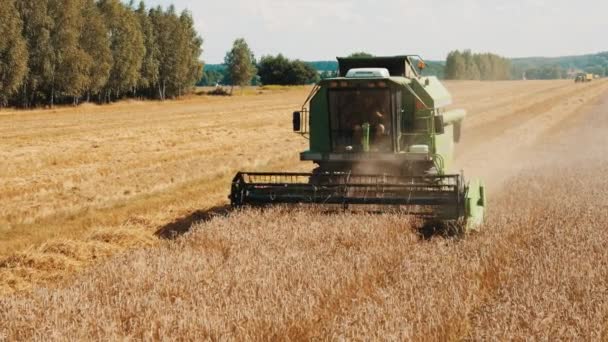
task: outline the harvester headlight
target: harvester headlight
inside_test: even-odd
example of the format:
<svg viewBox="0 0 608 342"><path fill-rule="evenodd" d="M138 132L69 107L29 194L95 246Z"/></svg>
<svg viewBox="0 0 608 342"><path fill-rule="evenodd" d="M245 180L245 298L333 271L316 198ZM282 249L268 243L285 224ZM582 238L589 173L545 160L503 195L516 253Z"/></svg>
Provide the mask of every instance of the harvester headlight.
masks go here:
<svg viewBox="0 0 608 342"><path fill-rule="evenodd" d="M330 88L334 88L338 87L338 82L330 82L329 85Z"/></svg>
<svg viewBox="0 0 608 342"><path fill-rule="evenodd" d="M369 84L368 82L368 87L370 88L374 88L376 87L376 83L372 82L370 82Z"/></svg>
<svg viewBox="0 0 608 342"><path fill-rule="evenodd" d="M382 81L381 81L377 83L377 86L380 88L385 88L387 87L387 83Z"/></svg>
<svg viewBox="0 0 608 342"><path fill-rule="evenodd" d="M349 83L345 81L341 81L343 82L340 82L340 87L348 87L349 85Z"/></svg>

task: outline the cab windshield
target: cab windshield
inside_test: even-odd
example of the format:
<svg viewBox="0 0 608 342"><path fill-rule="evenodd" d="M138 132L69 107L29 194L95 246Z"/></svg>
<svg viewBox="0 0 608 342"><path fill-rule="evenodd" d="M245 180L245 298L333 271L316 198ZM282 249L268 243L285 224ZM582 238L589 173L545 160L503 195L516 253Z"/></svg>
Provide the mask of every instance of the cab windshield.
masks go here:
<svg viewBox="0 0 608 342"><path fill-rule="evenodd" d="M366 124L369 125L370 151L390 151L391 146L392 119L390 89L332 89L329 93L330 120L332 148L334 152L358 151L362 150L362 142L365 131Z"/></svg>

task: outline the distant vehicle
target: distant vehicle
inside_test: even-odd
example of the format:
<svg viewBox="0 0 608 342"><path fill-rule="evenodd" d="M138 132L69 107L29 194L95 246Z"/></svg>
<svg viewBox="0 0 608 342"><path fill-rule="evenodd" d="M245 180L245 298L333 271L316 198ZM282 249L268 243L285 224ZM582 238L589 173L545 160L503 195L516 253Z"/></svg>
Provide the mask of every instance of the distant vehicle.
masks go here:
<svg viewBox="0 0 608 342"><path fill-rule="evenodd" d="M592 82L596 75L588 73L587 74L583 73L579 73L575 78L575 82L578 83Z"/></svg>

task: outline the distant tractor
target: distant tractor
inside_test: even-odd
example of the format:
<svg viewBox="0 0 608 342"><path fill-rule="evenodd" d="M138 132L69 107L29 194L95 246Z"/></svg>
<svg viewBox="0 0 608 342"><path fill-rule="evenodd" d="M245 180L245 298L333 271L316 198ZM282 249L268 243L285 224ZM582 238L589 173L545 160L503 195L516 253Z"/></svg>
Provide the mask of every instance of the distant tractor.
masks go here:
<svg viewBox="0 0 608 342"><path fill-rule="evenodd" d="M451 173L454 146L459 141L462 123L466 114L464 110L447 110L453 99L448 91L436 77L423 77L419 73L426 65L419 56L399 56L397 57L339 58L339 77L325 80L316 85L300 111L293 113L293 130L311 140L309 149L301 153L300 159L318 165L311 173L253 172L240 172L234 177L230 199L233 206L280 204L314 204L356 209L363 207L378 212L391 207L407 214L420 215L431 221L467 229L475 229L483 222L486 199L484 187L480 180L466 181L461 173Z"/></svg>

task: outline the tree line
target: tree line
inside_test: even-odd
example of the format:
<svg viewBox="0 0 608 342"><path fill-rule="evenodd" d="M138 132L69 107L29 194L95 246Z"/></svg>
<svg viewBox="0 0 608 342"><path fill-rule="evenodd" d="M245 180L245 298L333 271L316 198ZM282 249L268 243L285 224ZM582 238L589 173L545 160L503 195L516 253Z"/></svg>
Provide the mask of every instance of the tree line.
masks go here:
<svg viewBox="0 0 608 342"><path fill-rule="evenodd" d="M109 102L128 97L164 99L178 96L189 92L202 75L202 64L199 60L202 49L202 40L196 32L191 14L186 11L178 14L172 5L165 10L161 7L147 9L142 1L137 7L133 2L126 4L118 0L2 0L0 14L0 106L11 105L26 107L86 101Z"/></svg>
<svg viewBox="0 0 608 342"><path fill-rule="evenodd" d="M263 56L258 62L243 39L236 39L232 50L227 53L224 64L207 66L199 85L203 86L224 85L267 85L271 84L284 85L298 85L315 83L323 79L338 77L338 61L330 61L304 62L300 60L291 60L280 54L273 56ZM429 61L421 72L422 76L436 76L440 78L445 78L445 62ZM375 55L362 51L349 54L349 58L366 58L373 57ZM239 73L245 73L245 77L236 81L232 78ZM235 55L242 56L235 59Z"/></svg>
<svg viewBox="0 0 608 342"><path fill-rule="evenodd" d="M445 71L444 70L446 79L457 80L506 80L511 79L511 60L492 53L480 53L482 54L473 53L469 50L461 51L457 50L449 53L446 60Z"/></svg>
<svg viewBox="0 0 608 342"><path fill-rule="evenodd" d="M314 62L304 62L298 59L292 60L279 53L275 56L270 55L262 56L258 62L244 39L240 38L235 41L231 50L227 53L223 64L209 67L205 71L199 85L204 86L210 86L219 84L244 86L249 85L301 85L315 83L322 79L338 77L338 63L334 61ZM371 53L364 52L356 52L347 56L353 58L365 58L374 57ZM435 68L432 72L442 72L440 63L433 63Z"/></svg>
<svg viewBox="0 0 608 342"><path fill-rule="evenodd" d="M276 56L265 56L261 58L258 64L258 74L263 85L264 84L293 85L301 85L315 83L319 81L320 79L319 73L311 66L300 60L291 60L285 57L281 53Z"/></svg>
<svg viewBox="0 0 608 342"><path fill-rule="evenodd" d="M576 56L556 57L545 58L541 57L529 58L517 58L512 61L514 78L539 79L549 79L572 78L581 72L595 74L603 77L608 75L608 52L600 52L600 53Z"/></svg>
<svg viewBox="0 0 608 342"><path fill-rule="evenodd" d="M301 85L315 83L320 80L319 72L311 65L300 60L292 60L287 58L281 54L274 56L270 55L266 55L257 60L246 42L243 38L239 38L234 42L231 50L227 52L222 65L208 68L204 71L203 76L198 85L209 86L220 84L235 86L260 85Z"/></svg>

